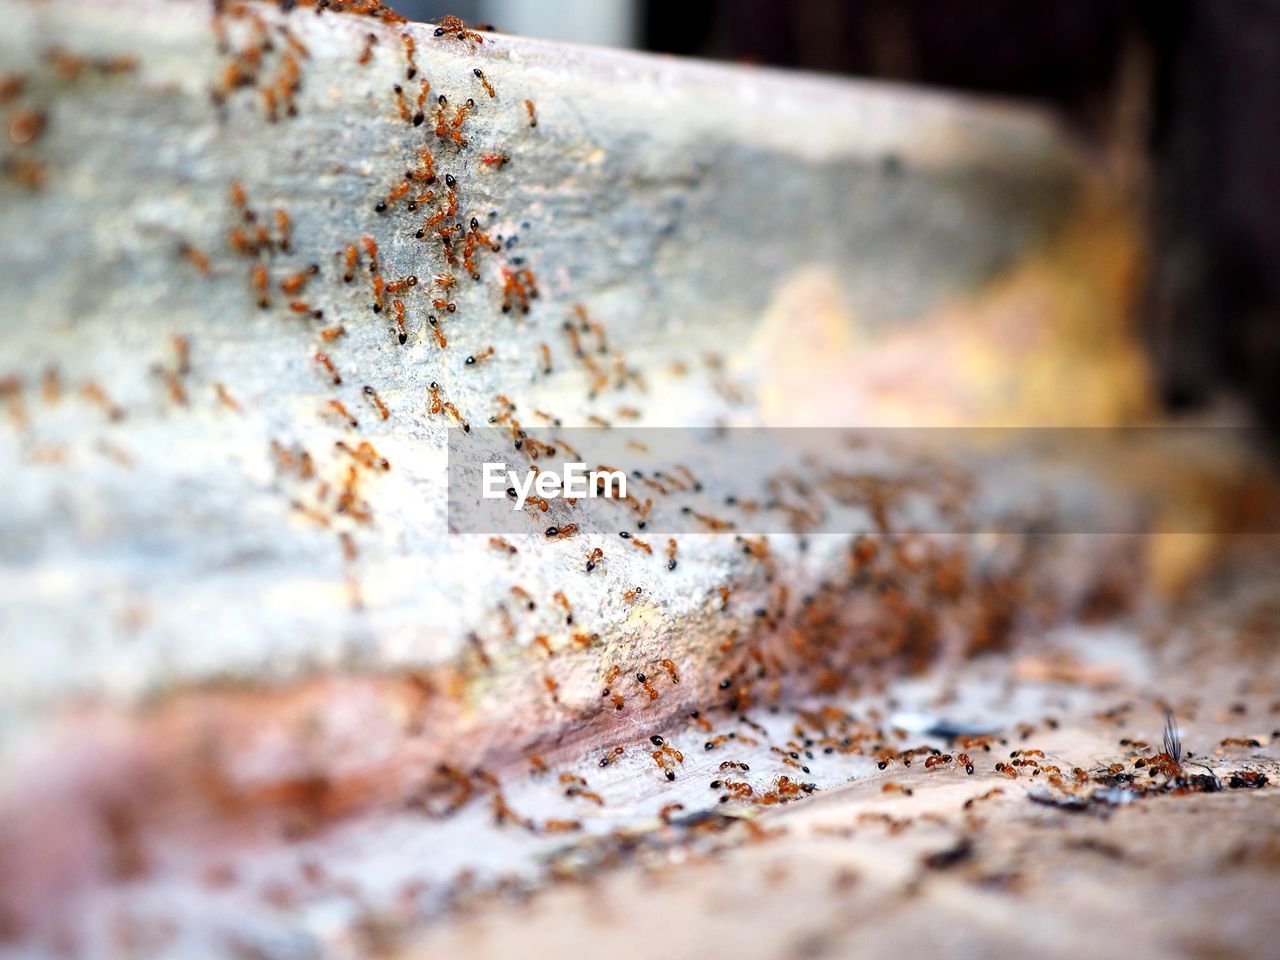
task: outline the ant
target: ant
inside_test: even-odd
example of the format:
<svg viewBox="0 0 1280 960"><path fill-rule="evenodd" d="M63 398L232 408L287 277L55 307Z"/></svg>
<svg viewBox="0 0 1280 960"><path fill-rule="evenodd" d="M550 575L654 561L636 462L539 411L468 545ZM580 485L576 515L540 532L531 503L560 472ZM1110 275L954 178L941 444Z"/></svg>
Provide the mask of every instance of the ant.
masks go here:
<svg viewBox="0 0 1280 960"><path fill-rule="evenodd" d="M378 246L376 242L371 236L366 235L361 238L359 242L365 253L369 261L369 273L374 274L379 273Z"/></svg>
<svg viewBox="0 0 1280 960"><path fill-rule="evenodd" d="M290 252L291 248L291 244L292 222L290 217L284 209L277 209L275 213L277 228L280 238L277 245L280 250L286 253Z"/></svg>
<svg viewBox="0 0 1280 960"><path fill-rule="evenodd" d="M550 540L562 540L571 537L578 532L578 525L572 523L561 526L554 526L548 527L545 533L546 538Z"/></svg>
<svg viewBox="0 0 1280 960"><path fill-rule="evenodd" d="M305 269L284 279L280 283L280 288L282 292L290 296L295 296L303 290L309 277L319 273L319 265L313 264Z"/></svg>
<svg viewBox="0 0 1280 960"><path fill-rule="evenodd" d="M322 352L317 352L313 359L324 368L331 378L334 385L341 385L342 381L341 377L328 355Z"/></svg>
<svg viewBox="0 0 1280 960"><path fill-rule="evenodd" d="M182 241L178 247L178 251L202 276L209 277L212 272L209 259L204 253L189 243Z"/></svg>
<svg viewBox="0 0 1280 960"><path fill-rule="evenodd" d="M378 394L372 386L366 385L363 388L363 392L370 400L375 407L382 420L387 420L390 416L390 412Z"/></svg>
<svg viewBox="0 0 1280 960"><path fill-rule="evenodd" d="M509 589L513 595L523 600L526 606L527 610L532 611L536 610L536 603L526 589L518 585L514 585Z"/></svg>
<svg viewBox="0 0 1280 960"><path fill-rule="evenodd" d="M261 264L255 264L250 271L251 286L258 297L257 303L260 309L266 309L271 305L267 292L269 280L266 267Z"/></svg>
<svg viewBox="0 0 1280 960"><path fill-rule="evenodd" d="M407 342L408 336L405 318L405 308L403 302L398 299L393 299L392 306L394 316L394 320L398 330L398 340L399 344L403 345Z"/></svg>
<svg viewBox="0 0 1280 960"><path fill-rule="evenodd" d="M623 593L623 597L624 601L631 604L643 594L643 587L636 587Z"/></svg>
<svg viewBox="0 0 1280 960"><path fill-rule="evenodd" d="M496 93L492 85L480 68L473 68L473 75L480 81L486 92L491 99L496 97Z"/></svg>
<svg viewBox="0 0 1280 960"><path fill-rule="evenodd" d="M650 702L657 700L660 696L658 692L646 675L642 672L638 672L635 676L637 682L639 683L649 696Z"/></svg>
<svg viewBox="0 0 1280 960"><path fill-rule="evenodd" d="M463 427L464 432L470 433L470 423L462 417L455 406L450 402L442 399L439 384L433 380L429 385L430 400L429 411L432 414L446 413Z"/></svg>
<svg viewBox="0 0 1280 960"><path fill-rule="evenodd" d="M481 45L485 39L478 33L467 28L465 24L459 17L449 15L442 18L434 33L435 37L451 36L460 41L466 41Z"/></svg>
<svg viewBox="0 0 1280 960"><path fill-rule="evenodd" d="M662 771L668 781L676 780L675 763L683 764L683 754L678 750L664 743L662 738L656 736L651 740L658 745L658 749L651 752L651 757Z"/></svg>
<svg viewBox="0 0 1280 960"><path fill-rule="evenodd" d="M447 339L436 316L430 315L428 318L428 322L434 337L440 349L447 349Z"/></svg>
<svg viewBox="0 0 1280 960"><path fill-rule="evenodd" d="M359 65L364 66L370 62L374 45L378 42L378 36L371 32L366 35L364 46L357 60Z"/></svg>
<svg viewBox="0 0 1280 960"><path fill-rule="evenodd" d="M416 76L418 69L415 60L415 54L416 46L414 38L407 32L402 34L402 39L404 44L407 64L406 79L411 80Z"/></svg>
<svg viewBox="0 0 1280 960"><path fill-rule="evenodd" d="M359 252L356 244L350 244L346 247L345 254L345 272L343 278L344 282L351 283L354 279L354 275L359 259Z"/></svg>
<svg viewBox="0 0 1280 960"><path fill-rule="evenodd" d="M563 609L566 615L566 625L571 626L574 621L572 609L570 602L563 591L556 591L553 595L553 601Z"/></svg>
<svg viewBox="0 0 1280 960"><path fill-rule="evenodd" d="M468 365L477 365L485 362L495 354L495 348L491 346L478 353L467 357L465 363Z"/></svg>
<svg viewBox="0 0 1280 960"><path fill-rule="evenodd" d="M374 205L375 212L382 213L386 211L389 207L397 202L409 192L412 188L412 182L407 175L402 181L391 188L388 193L385 199L379 201Z"/></svg>
<svg viewBox="0 0 1280 960"><path fill-rule="evenodd" d="M588 573L592 572L605 558L604 551L598 547L587 553L585 568Z"/></svg>
<svg viewBox="0 0 1280 960"><path fill-rule="evenodd" d="M299 300L292 300L288 305L291 312L298 314L308 314L314 319L323 319L324 313L322 309L313 309L307 302Z"/></svg>
<svg viewBox="0 0 1280 960"><path fill-rule="evenodd" d="M668 674L673 684L680 684L680 678L677 667L674 661L670 659L663 659L659 663Z"/></svg>
<svg viewBox="0 0 1280 960"><path fill-rule="evenodd" d="M556 705L560 705L559 692L559 684L555 679L546 675L543 679L544 686L550 695L552 700Z"/></svg>
<svg viewBox="0 0 1280 960"><path fill-rule="evenodd" d="M504 267L502 271L504 280L502 289L503 297L502 312L507 313L517 307L521 313L529 313L529 301L538 297L539 293L534 273L526 268L513 271Z"/></svg>
<svg viewBox="0 0 1280 960"><path fill-rule="evenodd" d="M518 549L508 541L501 537L494 536L489 539L489 547L506 552L511 555L518 554Z"/></svg>
<svg viewBox="0 0 1280 960"><path fill-rule="evenodd" d="M385 472L390 470L390 462L378 453L371 443L363 441L354 449L339 439L335 444L335 448L349 455L367 469L379 469Z"/></svg>
<svg viewBox="0 0 1280 960"><path fill-rule="evenodd" d="M536 128L538 123L535 104L530 100L526 99L523 103L529 118L529 126L532 128Z"/></svg>
<svg viewBox="0 0 1280 960"><path fill-rule="evenodd" d="M506 166L511 160L510 156L506 154L486 154L481 157L481 163L487 167L500 169Z"/></svg>
<svg viewBox="0 0 1280 960"><path fill-rule="evenodd" d="M340 324L333 326L324 328L317 332L325 342L330 342L346 334L345 326Z"/></svg>
<svg viewBox="0 0 1280 960"><path fill-rule="evenodd" d="M345 420L352 429L358 428L358 421L350 414L342 403L335 398L326 402L325 409Z"/></svg>
<svg viewBox="0 0 1280 960"><path fill-rule="evenodd" d="M241 412L241 408L237 401L231 396L225 385L219 382L213 384L214 391L219 401L228 408L236 412Z"/></svg>
<svg viewBox="0 0 1280 960"><path fill-rule="evenodd" d="M678 542L673 538L669 538L667 546L667 556L668 558L667 567L669 571L674 571L677 566L677 558Z"/></svg>
<svg viewBox="0 0 1280 960"><path fill-rule="evenodd" d="M621 667L614 663L606 674L604 680L604 688L601 695L602 697L609 696L611 691L611 686L621 674Z"/></svg>

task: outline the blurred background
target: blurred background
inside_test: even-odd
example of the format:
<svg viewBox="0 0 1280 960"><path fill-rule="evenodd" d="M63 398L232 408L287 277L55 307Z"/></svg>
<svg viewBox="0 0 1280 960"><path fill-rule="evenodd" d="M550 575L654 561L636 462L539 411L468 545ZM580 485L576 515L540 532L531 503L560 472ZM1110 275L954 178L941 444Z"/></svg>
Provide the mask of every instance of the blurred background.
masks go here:
<svg viewBox="0 0 1280 960"><path fill-rule="evenodd" d="M1280 0L891 0L419 0L397 0L393 6L416 21L451 13L510 33L763 65L821 71L1052 102L1089 143L1130 165L1133 184L1151 222L1152 262L1143 318L1167 407L1178 412L1208 411L1228 402L1247 403L1273 432L1280 428L1280 73Z"/></svg>

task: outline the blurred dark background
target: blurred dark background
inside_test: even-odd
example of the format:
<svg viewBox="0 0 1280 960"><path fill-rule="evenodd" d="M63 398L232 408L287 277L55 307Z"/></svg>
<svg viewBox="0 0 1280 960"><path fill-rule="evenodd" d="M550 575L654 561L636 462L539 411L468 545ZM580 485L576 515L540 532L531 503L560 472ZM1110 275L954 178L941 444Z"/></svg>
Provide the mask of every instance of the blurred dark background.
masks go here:
<svg viewBox="0 0 1280 960"><path fill-rule="evenodd" d="M1119 142L1137 160L1154 242L1151 278L1143 317L1168 407L1182 411L1204 410L1226 398L1247 401L1271 430L1280 430L1280 0L702 0L400 0L395 7L418 20L449 12L508 31L694 56L854 75L1047 101L1057 106L1086 139L1111 152Z"/></svg>

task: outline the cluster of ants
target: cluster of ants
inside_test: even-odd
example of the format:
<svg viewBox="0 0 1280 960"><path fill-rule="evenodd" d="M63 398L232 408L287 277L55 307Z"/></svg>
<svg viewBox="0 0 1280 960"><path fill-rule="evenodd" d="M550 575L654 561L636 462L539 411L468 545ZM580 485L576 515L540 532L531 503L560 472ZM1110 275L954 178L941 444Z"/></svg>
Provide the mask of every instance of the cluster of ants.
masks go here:
<svg viewBox="0 0 1280 960"><path fill-rule="evenodd" d="M42 58L42 69L34 74L11 72L0 74L0 117L5 129L4 151L0 156L0 174L13 183L32 192L45 188L48 179L47 162L40 156L39 147L50 126L49 112L36 103L39 86L48 82L63 87L83 82L93 78L108 79L135 74L139 65L135 57L127 56L87 57L56 45L45 52Z"/></svg>

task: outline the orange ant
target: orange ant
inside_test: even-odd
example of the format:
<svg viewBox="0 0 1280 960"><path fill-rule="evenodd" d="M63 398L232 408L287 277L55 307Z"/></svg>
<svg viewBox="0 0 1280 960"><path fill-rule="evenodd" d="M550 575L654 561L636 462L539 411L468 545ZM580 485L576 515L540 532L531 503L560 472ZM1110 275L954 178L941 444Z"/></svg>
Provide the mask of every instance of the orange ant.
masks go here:
<svg viewBox="0 0 1280 960"><path fill-rule="evenodd" d="M389 207L397 202L409 192L412 188L412 181L407 177L390 189L385 199L379 201L374 205L375 212L381 213L386 211Z"/></svg>
<svg viewBox="0 0 1280 960"><path fill-rule="evenodd" d="M282 251L288 253L291 248L291 239L292 223L291 219L286 211L282 209L277 209L275 215L277 230L280 236L278 243L278 248Z"/></svg>
<svg viewBox="0 0 1280 960"><path fill-rule="evenodd" d="M190 357L190 342L185 336L175 335L172 339L177 365L177 372L179 376L186 376L191 372Z"/></svg>
<svg viewBox="0 0 1280 960"><path fill-rule="evenodd" d="M258 247L240 227L233 227L227 235L227 242L232 249L244 257L257 256Z"/></svg>
<svg viewBox="0 0 1280 960"><path fill-rule="evenodd" d="M357 61L359 65L364 66L370 62L374 45L379 41L377 35L371 32L366 35L365 42Z"/></svg>
<svg viewBox="0 0 1280 960"><path fill-rule="evenodd" d="M602 690L601 697L607 697L611 695L611 688L613 683L617 680L621 673L621 667L614 663L606 673L604 680L604 689Z"/></svg>
<svg viewBox="0 0 1280 960"><path fill-rule="evenodd" d="M385 303L386 284L380 275L374 274L372 278L372 291L374 303L372 308L375 313L379 313L384 309Z"/></svg>
<svg viewBox="0 0 1280 960"><path fill-rule="evenodd" d="M566 617L566 625L572 625L574 620L573 616L572 607L567 597L563 591L556 591L553 595L553 601L564 610Z"/></svg>
<svg viewBox="0 0 1280 960"><path fill-rule="evenodd" d="M635 676L637 681L649 696L650 702L657 700L660 696L658 692L646 675L642 672L637 672Z"/></svg>
<svg viewBox="0 0 1280 960"><path fill-rule="evenodd" d="M542 361L542 374L549 375L553 372L551 352L549 347L545 342L539 344L539 350Z"/></svg>
<svg viewBox="0 0 1280 960"><path fill-rule="evenodd" d="M485 362L495 354L495 348L491 346L478 353L467 357L465 363L468 365L476 365Z"/></svg>
<svg viewBox="0 0 1280 960"><path fill-rule="evenodd" d="M344 282L351 283L354 279L354 275L359 259L359 252L356 244L350 244L346 247L345 256L345 272L343 277Z"/></svg>
<svg viewBox="0 0 1280 960"><path fill-rule="evenodd" d="M481 157L482 164L489 167L500 169L506 166L511 160L510 156L506 154L486 154Z"/></svg>
<svg viewBox="0 0 1280 960"><path fill-rule="evenodd" d="M418 278L414 275L410 275L387 283L385 288L387 293L398 295L403 293L407 290L416 287L418 283Z"/></svg>
<svg viewBox="0 0 1280 960"><path fill-rule="evenodd" d="M307 268L282 280L280 284L280 290L290 296L294 296L303 290L309 277L317 274L319 270L318 265L312 264Z"/></svg>
<svg viewBox="0 0 1280 960"><path fill-rule="evenodd" d="M415 60L415 54L416 46L414 38L407 32L402 34L402 39L404 44L407 64L406 79L413 80L417 73L417 68Z"/></svg>
<svg viewBox="0 0 1280 960"><path fill-rule="evenodd" d="M288 304L290 311L296 314L308 314L315 319L322 319L324 314L322 309L313 309L306 301L294 300Z"/></svg>
<svg viewBox="0 0 1280 960"><path fill-rule="evenodd" d="M546 538L550 540L562 540L573 536L578 530L578 525L572 523L561 526L554 526L548 527L545 533Z"/></svg>
<svg viewBox="0 0 1280 960"><path fill-rule="evenodd" d="M248 202L247 193L242 184L238 181L232 181L229 188L229 194L232 205L241 210L246 221L251 221L255 218L252 212L248 207Z"/></svg>
<svg viewBox="0 0 1280 960"><path fill-rule="evenodd" d="M620 757L624 755L624 748L620 746L616 746L606 753L600 760L598 765L603 768L608 766Z"/></svg>
<svg viewBox="0 0 1280 960"><path fill-rule="evenodd" d="M526 608L530 611L536 610L536 603L526 589L518 585L513 585L510 589L511 594L525 601Z"/></svg>
<svg viewBox="0 0 1280 960"><path fill-rule="evenodd" d="M434 32L435 37L451 36L460 41L468 41L477 44L483 43L483 37L474 31L468 29L463 21L455 16L444 16Z"/></svg>
<svg viewBox="0 0 1280 960"><path fill-rule="evenodd" d="M535 104L530 100L526 99L523 103L529 118L529 126L532 128L536 128L538 123Z"/></svg>
<svg viewBox="0 0 1280 960"><path fill-rule="evenodd" d="M588 573L594 570L596 566L603 562L605 556L603 550L597 547L587 554L585 568Z"/></svg>
<svg viewBox="0 0 1280 960"><path fill-rule="evenodd" d="M543 680L544 685L550 695L552 700L556 705L560 705L559 692L559 683L553 678L547 675Z"/></svg>
<svg viewBox="0 0 1280 960"><path fill-rule="evenodd" d="M366 384L363 388L363 392L370 400L375 407L381 419L385 421L390 418L390 412L374 388Z"/></svg>
<svg viewBox="0 0 1280 960"><path fill-rule="evenodd" d="M581 821L573 820L550 819L544 822L542 829L546 832L550 833L569 832L575 832L582 829Z"/></svg>
<svg viewBox="0 0 1280 960"><path fill-rule="evenodd" d="M518 549L508 541L501 537L494 536L489 538L489 543L490 547L496 549L504 551L511 555L518 554Z"/></svg>
<svg viewBox="0 0 1280 960"><path fill-rule="evenodd" d="M229 393L226 384L214 383L214 392L218 398L218 402L222 404L230 410L241 412L241 407L234 397Z"/></svg>
<svg viewBox="0 0 1280 960"><path fill-rule="evenodd" d="M667 566L669 571L674 571L677 566L677 558L678 542L673 538L669 538L667 546L667 553L668 561Z"/></svg>
<svg viewBox="0 0 1280 960"><path fill-rule="evenodd" d="M390 470L390 462L378 453L371 443L363 441L354 449L339 439L335 444L335 448L349 455L367 469L379 469L385 472Z"/></svg>
<svg viewBox="0 0 1280 960"><path fill-rule="evenodd" d="M453 419L460 424L465 432L469 433L471 428L469 422L461 416L456 407L450 402L442 399L438 382L433 381L429 384L430 402L429 410L431 414L447 413Z"/></svg>
<svg viewBox="0 0 1280 960"><path fill-rule="evenodd" d="M258 297L257 303L260 309L267 309L271 304L267 293L268 277L266 267L261 264L255 264L250 272L251 285Z"/></svg>
<svg viewBox="0 0 1280 960"><path fill-rule="evenodd" d="M407 342L408 336L405 319L405 308L403 302L398 299L393 299L392 306L395 322L398 329L398 341L402 345Z"/></svg>
<svg viewBox="0 0 1280 960"><path fill-rule="evenodd" d="M517 307L521 313L528 313L530 300L538 297L539 293L536 284L536 279L532 271L524 268L514 271L504 267L502 271L503 275L503 297L502 312L506 313Z"/></svg>
<svg viewBox="0 0 1280 960"><path fill-rule="evenodd" d="M327 372L331 378L334 385L341 385L342 381L341 377L328 355L322 352L317 352L314 356L314 360L322 366Z"/></svg>
<svg viewBox="0 0 1280 960"><path fill-rule="evenodd" d="M673 684L680 684L680 678L677 667L674 661L670 659L663 659L659 663L668 674Z"/></svg>
<svg viewBox="0 0 1280 960"><path fill-rule="evenodd" d="M434 337L440 349L445 349L447 346L447 341L437 317L432 315L427 318Z"/></svg>
<svg viewBox="0 0 1280 960"><path fill-rule="evenodd" d="M432 298L432 307L450 314L456 312L456 303L439 298Z"/></svg>
<svg viewBox="0 0 1280 960"><path fill-rule="evenodd" d="M328 343L346 334L345 326L339 324L334 326L324 328L318 331L322 339Z"/></svg>
<svg viewBox="0 0 1280 960"><path fill-rule="evenodd" d="M370 236L366 235L359 240L369 261L369 272L375 274L379 272L378 251L378 246L375 240Z"/></svg>
<svg viewBox="0 0 1280 960"><path fill-rule="evenodd" d="M205 254L187 242L183 241L179 245L178 249L180 254L202 275L206 277L210 276L212 272L210 262Z"/></svg>
<svg viewBox="0 0 1280 960"><path fill-rule="evenodd" d="M636 587L623 593L624 602L632 603L643 594L643 587Z"/></svg>
<svg viewBox="0 0 1280 960"><path fill-rule="evenodd" d="M683 764L683 755L680 751L665 743L664 739L658 735L652 735L649 740L658 748L651 752L651 757L663 772L668 781L676 780L675 763Z"/></svg>
<svg viewBox="0 0 1280 960"><path fill-rule="evenodd" d="M326 402L325 409L331 413L338 416L347 422L352 429L358 428L358 421L350 414L342 403L335 398Z"/></svg>

